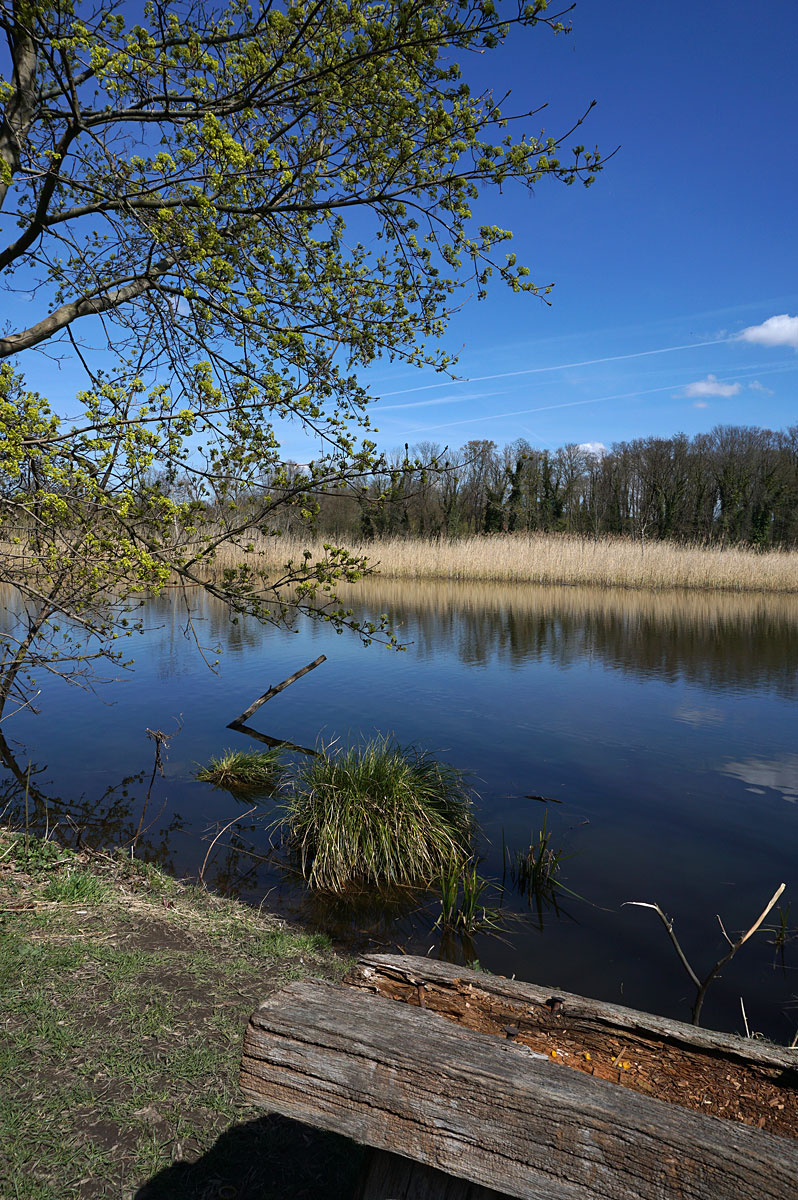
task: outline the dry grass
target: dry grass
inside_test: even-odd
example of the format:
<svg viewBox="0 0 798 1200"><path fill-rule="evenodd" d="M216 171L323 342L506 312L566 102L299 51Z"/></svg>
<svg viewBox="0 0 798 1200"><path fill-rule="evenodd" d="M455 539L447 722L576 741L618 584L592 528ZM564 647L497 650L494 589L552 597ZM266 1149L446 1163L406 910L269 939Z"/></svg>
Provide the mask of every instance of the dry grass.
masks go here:
<svg viewBox="0 0 798 1200"><path fill-rule="evenodd" d="M723 549L650 542L642 550L639 543L619 538L584 539L573 535L495 535L454 540L387 539L364 543L346 543L349 550L366 556L382 578L488 581L598 587L618 587L662 591L676 588L736 592L798 593L798 551L776 551L760 552L744 548ZM302 552L308 548L315 558L323 555L322 540L306 542L290 538L256 540L248 561L268 569L278 570L290 559L301 562ZM217 568L230 566L243 559L240 550L220 548L216 561Z"/></svg>
<svg viewBox="0 0 798 1200"><path fill-rule="evenodd" d="M676 589L781 594L798 593L798 551L758 551L741 547L726 548L682 545L670 542L649 542L643 547L629 538L603 537L596 540L565 534L506 534L465 537L457 540L389 538L367 542L330 538L263 537L256 534L251 540L252 550L248 553L233 545L221 545L208 569L211 575L244 562L278 577L289 560L300 566L306 549L315 561L324 557L324 542L344 545L353 554L366 557L382 579L474 581L624 588L657 591Z"/></svg>

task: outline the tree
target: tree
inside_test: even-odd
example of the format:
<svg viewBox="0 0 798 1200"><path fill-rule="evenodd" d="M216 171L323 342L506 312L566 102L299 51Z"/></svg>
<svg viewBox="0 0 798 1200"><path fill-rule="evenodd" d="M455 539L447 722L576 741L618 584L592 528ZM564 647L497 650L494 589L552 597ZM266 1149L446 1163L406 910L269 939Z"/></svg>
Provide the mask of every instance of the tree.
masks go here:
<svg viewBox="0 0 798 1200"><path fill-rule="evenodd" d="M2 426L0 438L0 537L17 548L3 560L2 580L13 588L12 631L1 646L0 715L11 697L27 702L31 667L84 671L91 655L112 656L136 597L174 581L213 589L237 611L281 622L289 604L342 625L354 623L333 601L336 579L356 577L366 566L339 548L288 566L281 579L266 581L245 557L250 533L273 530L275 514L288 502L309 522L319 496L361 489L380 465L357 372L381 356L447 370L453 362L437 344L465 288L483 297L492 273L516 291L546 295L505 247L510 231L478 221L472 210L482 184L532 186L544 177L589 184L602 160L579 144L561 161L563 138L536 137L502 112L492 92L472 93L463 73L467 58L496 48L513 28L564 29L544 0L496 8L491 0L324 0L254 6L234 0L225 9L204 0L147 0L139 23L127 22L124 8L66 0L0 0L9 63L0 86L0 211L3 215L2 280L33 301L14 306L19 319L0 337ZM25 387L16 363L33 350L82 366L85 386L69 404L49 402ZM284 464L279 440L284 422L297 422L313 441L312 460L299 471ZM240 546L243 566L212 579L207 567L224 542ZM64 650L64 617L75 642Z"/></svg>

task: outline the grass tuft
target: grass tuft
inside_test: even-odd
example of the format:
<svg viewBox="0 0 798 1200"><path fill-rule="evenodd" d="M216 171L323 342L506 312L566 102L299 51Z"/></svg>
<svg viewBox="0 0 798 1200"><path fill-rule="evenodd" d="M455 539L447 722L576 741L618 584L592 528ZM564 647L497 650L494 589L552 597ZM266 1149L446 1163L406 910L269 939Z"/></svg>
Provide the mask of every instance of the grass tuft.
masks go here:
<svg viewBox="0 0 798 1200"><path fill-rule="evenodd" d="M104 899L108 890L103 880L92 872L80 869L76 869L53 875L47 882L42 891L42 899L69 904L95 902Z"/></svg>
<svg viewBox="0 0 798 1200"><path fill-rule="evenodd" d="M228 750L218 757L211 759L207 766L200 768L196 774L197 780L210 783L219 788L224 788L232 792L243 794L274 790L278 784L282 772L280 750L273 748L265 751L250 751Z"/></svg>
<svg viewBox="0 0 798 1200"><path fill-rule="evenodd" d="M340 893L356 885L370 884L382 887L428 885L454 862L463 864L470 858L473 827L470 796L462 772L413 749L403 749L387 736L380 735L362 746L325 752L299 768L280 821L288 846L299 855L302 873L310 886Z"/></svg>
<svg viewBox="0 0 798 1200"><path fill-rule="evenodd" d="M505 862L509 861L510 880L517 892L526 897L530 908L535 907L541 928L545 909L550 908L559 914L558 897L562 892L577 899L583 898L563 885L560 879L561 867L565 857L563 848L555 849L552 845L552 834L548 827L546 813L543 824L536 838L533 832L528 848L512 854L505 844L504 851Z"/></svg>
<svg viewBox="0 0 798 1200"><path fill-rule="evenodd" d="M435 923L444 933L456 934L461 937L470 937L478 932L498 929L502 921L502 912L497 908L487 906L484 901L485 894L490 886L489 881L478 875L477 863L473 859L467 863L452 861L440 873L438 879L441 903L441 912Z"/></svg>

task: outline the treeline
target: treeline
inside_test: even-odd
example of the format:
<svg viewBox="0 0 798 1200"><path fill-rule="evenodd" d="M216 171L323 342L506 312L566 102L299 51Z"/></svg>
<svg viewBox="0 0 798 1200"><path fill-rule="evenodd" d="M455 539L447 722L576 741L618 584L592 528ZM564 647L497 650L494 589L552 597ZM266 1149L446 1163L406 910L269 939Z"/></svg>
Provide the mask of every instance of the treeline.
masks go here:
<svg viewBox="0 0 798 1200"><path fill-rule="evenodd" d="M695 436L651 437L616 443L605 451L568 443L557 450L537 449L521 438L500 450L492 440L474 440L455 451L425 441L392 457L385 471L363 488L318 496L318 528L325 533L364 537L399 535L427 537L504 532L570 532L588 536L625 535L640 539L669 539L710 544L749 544L760 548L798 546L798 425L778 432L752 427L717 426L712 432Z"/></svg>

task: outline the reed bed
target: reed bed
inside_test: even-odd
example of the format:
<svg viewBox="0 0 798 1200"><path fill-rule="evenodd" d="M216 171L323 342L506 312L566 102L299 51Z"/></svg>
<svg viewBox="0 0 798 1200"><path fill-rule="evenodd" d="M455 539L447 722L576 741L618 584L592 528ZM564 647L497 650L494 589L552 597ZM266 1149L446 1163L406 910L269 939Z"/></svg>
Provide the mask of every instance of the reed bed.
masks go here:
<svg viewBox="0 0 798 1200"><path fill-rule="evenodd" d="M382 578L496 582L626 588L654 591L681 589L735 592L798 593L798 551L759 551L742 547L727 548L681 545L670 542L650 542L642 545L629 539L606 537L594 540L571 535L514 535L469 536L458 540L394 538L362 542L342 541L350 552L366 557ZM324 556L322 539L306 541L289 537L256 540L247 561L269 571L279 571L290 558L301 563L303 551L309 549L315 560ZM213 566L221 570L242 561L243 553L232 546L220 548Z"/></svg>

